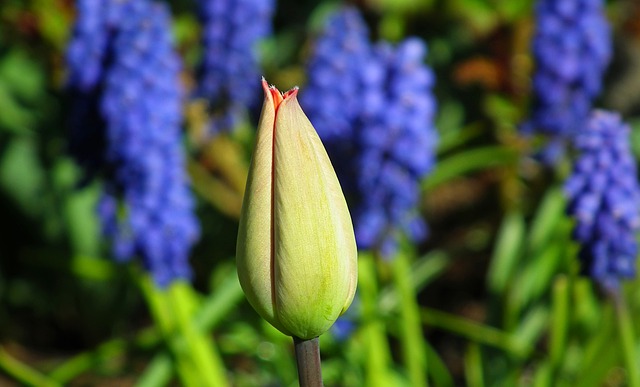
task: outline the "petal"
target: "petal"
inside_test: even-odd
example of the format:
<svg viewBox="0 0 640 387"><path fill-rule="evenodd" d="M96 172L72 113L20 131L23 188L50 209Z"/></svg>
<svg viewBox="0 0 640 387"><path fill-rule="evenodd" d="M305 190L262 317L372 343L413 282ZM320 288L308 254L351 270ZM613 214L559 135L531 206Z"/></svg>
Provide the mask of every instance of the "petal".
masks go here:
<svg viewBox="0 0 640 387"><path fill-rule="evenodd" d="M252 158L243 203L239 226L237 245L237 267L240 283L250 303L259 314L269 322L284 333L288 334L278 323L274 313L274 288L272 272L273 256L272 188L273 144L274 125L276 109L274 94L263 78L262 82L265 96L257 132L256 144ZM280 96L277 92L276 98Z"/></svg>
<svg viewBox="0 0 640 387"><path fill-rule="evenodd" d="M326 331L350 304L354 296L357 278L357 250L351 220L345 199L328 156L315 130L299 105L294 92L287 94L278 108L275 126L274 159L274 247L275 311L277 319L286 329L302 339L312 338Z"/></svg>

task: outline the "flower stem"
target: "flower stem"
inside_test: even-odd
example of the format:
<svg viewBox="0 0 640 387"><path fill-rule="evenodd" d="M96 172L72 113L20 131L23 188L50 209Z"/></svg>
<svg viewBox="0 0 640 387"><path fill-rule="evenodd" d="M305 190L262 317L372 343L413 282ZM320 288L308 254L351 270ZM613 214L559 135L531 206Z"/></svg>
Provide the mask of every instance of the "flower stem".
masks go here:
<svg viewBox="0 0 640 387"><path fill-rule="evenodd" d="M295 337L293 337L294 343L300 387L322 387L323 385L321 370L321 366L319 346L319 337L307 340L305 340Z"/></svg>

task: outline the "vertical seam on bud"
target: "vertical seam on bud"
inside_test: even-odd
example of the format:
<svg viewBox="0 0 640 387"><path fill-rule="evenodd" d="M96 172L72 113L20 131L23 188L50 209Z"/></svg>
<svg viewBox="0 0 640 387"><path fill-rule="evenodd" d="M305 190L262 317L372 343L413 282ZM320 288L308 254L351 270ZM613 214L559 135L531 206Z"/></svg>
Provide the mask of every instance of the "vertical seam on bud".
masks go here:
<svg viewBox="0 0 640 387"><path fill-rule="evenodd" d="M274 319L278 320L277 315L277 299L275 285L275 278L276 274L275 269L275 205L275 157L276 135L276 123L278 108L274 105L274 118L271 130L272 139L271 170L271 184L270 191L271 189L270 222L270 267L270 273L271 299L273 307L273 313ZM268 93L272 93L270 89ZM271 96L273 100L273 95L271 95Z"/></svg>

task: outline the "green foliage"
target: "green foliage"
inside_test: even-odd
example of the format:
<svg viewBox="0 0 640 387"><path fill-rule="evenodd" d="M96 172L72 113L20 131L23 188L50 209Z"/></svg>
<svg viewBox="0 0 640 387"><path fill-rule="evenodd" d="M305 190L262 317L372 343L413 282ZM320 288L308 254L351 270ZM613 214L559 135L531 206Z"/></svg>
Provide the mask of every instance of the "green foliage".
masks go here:
<svg viewBox="0 0 640 387"><path fill-rule="evenodd" d="M360 2L375 35L395 42L409 35L421 36L429 45L429 61L437 75L439 147L436 169L423 183L423 211L431 226L431 239L424 245L403 244L399 256L387 261L370 252L360 252L357 300L348 315L354 330L345 338L332 331L320 338L326 386L565 386L640 385L640 280L628 281L618 297L603 293L579 272L578 247L571 239L572 222L565 214L566 203L561 186L568 163L546 170L531 157L538 139L523 139L517 125L527 115L531 58L527 56L533 0L508 1L494 0L373 0ZM108 259L109 250L101 236L94 207L102 189L98 181L81 187L81 173L66 153L67 136L65 110L63 52L74 12L67 1L17 0L0 3L0 354L0 385L60 386L64 385L207 386L297 385L292 341L261 320L247 303L237 280L234 258L237 223L256 124L248 119L234 134L204 141L198 132L207 116L201 100L185 105L185 143L204 236L190 258L196 274L192 284L178 283L165 290L157 289L136 263L120 265ZM326 15L341 2L280 0L274 35L259 47L266 77L284 88L305 82L304 61ZM186 84L194 84L194 68L200 57L198 22L192 11L193 1L173 2L175 17L174 33L184 60ZM615 0L607 3L621 43L637 42L638 36L622 16L630 2ZM625 112L633 126L632 147L640 156L640 101L633 101ZM611 104L606 92L602 104Z"/></svg>

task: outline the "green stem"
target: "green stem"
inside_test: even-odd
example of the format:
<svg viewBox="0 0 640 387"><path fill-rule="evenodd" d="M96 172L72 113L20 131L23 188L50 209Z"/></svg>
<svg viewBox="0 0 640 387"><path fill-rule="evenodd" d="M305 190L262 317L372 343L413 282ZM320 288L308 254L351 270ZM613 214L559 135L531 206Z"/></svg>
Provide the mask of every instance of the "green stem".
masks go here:
<svg viewBox="0 0 640 387"><path fill-rule="evenodd" d="M616 311L616 315L618 324L618 329L620 340L622 346L624 359L627 370L628 378L628 385L631 387L640 387L640 377L638 359L635 349L635 335L633 325L624 296L621 292L613 295L612 297Z"/></svg>
<svg viewBox="0 0 640 387"><path fill-rule="evenodd" d="M52 380L30 367L11 356L1 345L0 347L0 369L4 370L9 375L24 385L39 387L57 387L61 385Z"/></svg>
<svg viewBox="0 0 640 387"><path fill-rule="evenodd" d="M359 265L359 292L362 305L363 319L366 323L362 330L362 334L366 343L366 386L389 386L389 375L390 351L386 335L385 325L378 315L378 295L377 278L375 264L375 257L369 253L363 253L358 261Z"/></svg>
<svg viewBox="0 0 640 387"><path fill-rule="evenodd" d="M321 363L319 347L319 337L307 340L306 340L295 337L293 338L296 357L300 387L322 387L323 383L321 371Z"/></svg>
<svg viewBox="0 0 640 387"><path fill-rule="evenodd" d="M394 282L400 296L400 308L401 340L404 363L409 375L410 384L415 387L428 386L427 373L427 360L419 308L417 304L417 296L411 283L406 279L411 278L411 268L407 254L400 253L393 259L393 274Z"/></svg>

